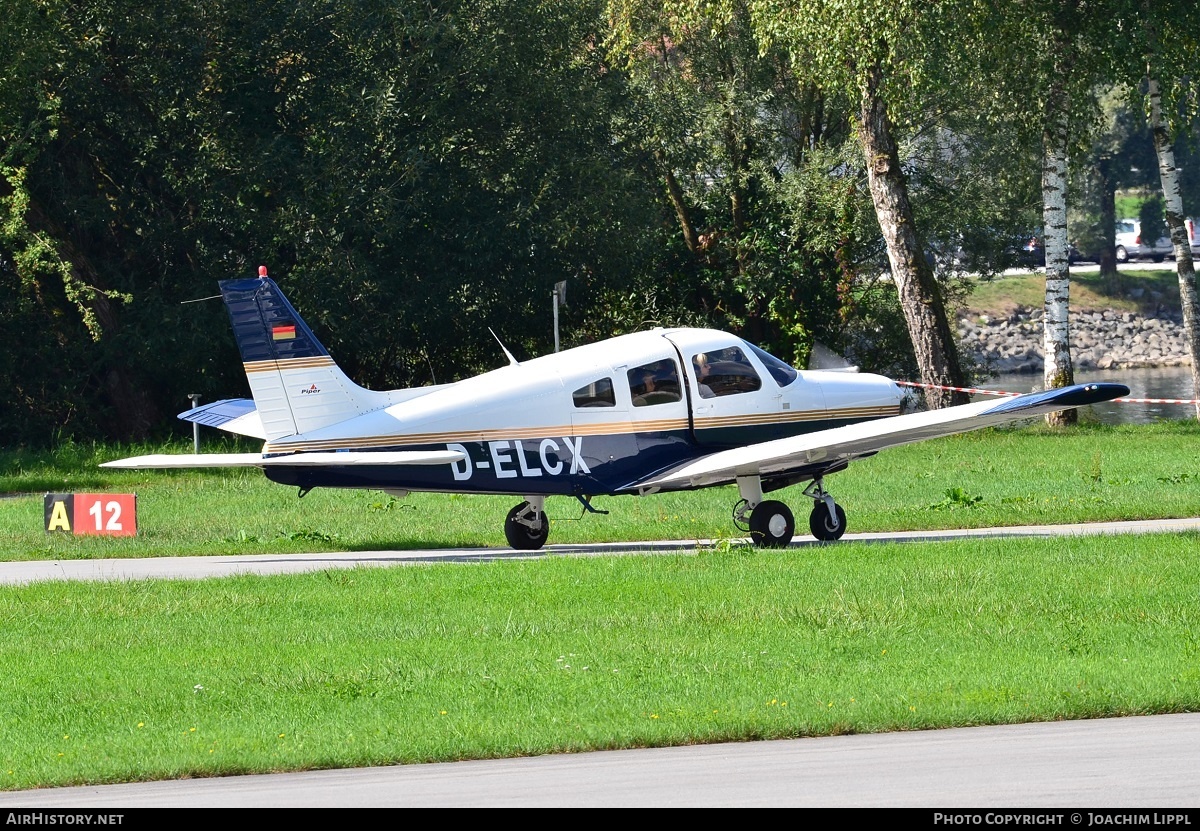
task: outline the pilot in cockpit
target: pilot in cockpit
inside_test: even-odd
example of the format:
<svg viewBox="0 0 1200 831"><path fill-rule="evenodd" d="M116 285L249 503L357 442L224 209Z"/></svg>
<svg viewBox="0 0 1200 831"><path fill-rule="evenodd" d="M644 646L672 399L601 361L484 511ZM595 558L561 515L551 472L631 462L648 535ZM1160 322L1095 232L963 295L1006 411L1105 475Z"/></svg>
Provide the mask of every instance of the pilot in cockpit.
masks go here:
<svg viewBox="0 0 1200 831"><path fill-rule="evenodd" d="M701 398L711 398L715 397L715 393L707 382L710 371L707 355L703 353L699 353L693 357L693 364L698 384L698 390Z"/></svg>

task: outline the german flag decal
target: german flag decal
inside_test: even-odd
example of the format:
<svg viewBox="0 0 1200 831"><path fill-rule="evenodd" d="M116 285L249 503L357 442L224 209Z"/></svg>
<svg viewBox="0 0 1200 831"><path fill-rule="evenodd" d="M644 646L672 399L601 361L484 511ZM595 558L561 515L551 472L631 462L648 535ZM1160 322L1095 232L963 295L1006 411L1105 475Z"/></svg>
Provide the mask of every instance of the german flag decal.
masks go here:
<svg viewBox="0 0 1200 831"><path fill-rule="evenodd" d="M294 324L288 325L280 325L272 327L272 339L276 341L296 339L296 328Z"/></svg>

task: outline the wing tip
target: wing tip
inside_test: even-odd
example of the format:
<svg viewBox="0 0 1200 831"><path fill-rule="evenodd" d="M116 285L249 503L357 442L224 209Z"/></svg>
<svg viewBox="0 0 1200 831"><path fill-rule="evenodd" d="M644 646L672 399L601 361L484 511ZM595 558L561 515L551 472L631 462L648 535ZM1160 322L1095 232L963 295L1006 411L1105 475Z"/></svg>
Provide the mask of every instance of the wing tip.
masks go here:
<svg viewBox="0 0 1200 831"><path fill-rule="evenodd" d="M1130 395L1130 388L1124 384L1103 382L1070 385L1069 386L1027 394L1004 400L982 414L992 415L1054 405L1056 409L1068 409L1101 403Z"/></svg>

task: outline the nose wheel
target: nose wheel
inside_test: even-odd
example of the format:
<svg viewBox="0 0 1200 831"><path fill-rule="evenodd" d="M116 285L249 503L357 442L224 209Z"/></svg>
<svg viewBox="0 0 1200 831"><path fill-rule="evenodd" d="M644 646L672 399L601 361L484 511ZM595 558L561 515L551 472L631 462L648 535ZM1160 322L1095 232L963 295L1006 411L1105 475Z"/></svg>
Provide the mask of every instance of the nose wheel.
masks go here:
<svg viewBox="0 0 1200 831"><path fill-rule="evenodd" d="M818 477L805 489L804 494L815 500L809 523L811 533L818 541L834 541L842 537L846 529L846 513L823 488L823 479Z"/></svg>
<svg viewBox="0 0 1200 831"><path fill-rule="evenodd" d="M539 497L519 504L508 513L504 526L505 536L510 546L517 550L538 550L545 544L549 533L549 521L543 509L544 499Z"/></svg>
<svg viewBox="0 0 1200 831"><path fill-rule="evenodd" d="M817 540L826 541L833 541L838 539L844 534L846 527L846 515L844 509L839 505L833 503L833 513L824 502L818 501L815 505L809 519L810 531Z"/></svg>

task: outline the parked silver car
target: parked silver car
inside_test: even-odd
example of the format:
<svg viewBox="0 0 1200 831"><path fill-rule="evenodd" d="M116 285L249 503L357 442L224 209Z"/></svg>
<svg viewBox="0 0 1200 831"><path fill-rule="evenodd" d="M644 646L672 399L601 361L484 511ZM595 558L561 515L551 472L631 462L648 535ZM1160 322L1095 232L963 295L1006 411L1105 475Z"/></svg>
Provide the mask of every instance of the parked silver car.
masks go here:
<svg viewBox="0 0 1200 831"><path fill-rule="evenodd" d="M1174 253L1170 237L1164 236L1152 244L1142 239L1139 220L1135 219L1121 219L1116 223L1115 246L1116 261L1120 263L1136 260L1151 260L1159 263L1167 256Z"/></svg>

